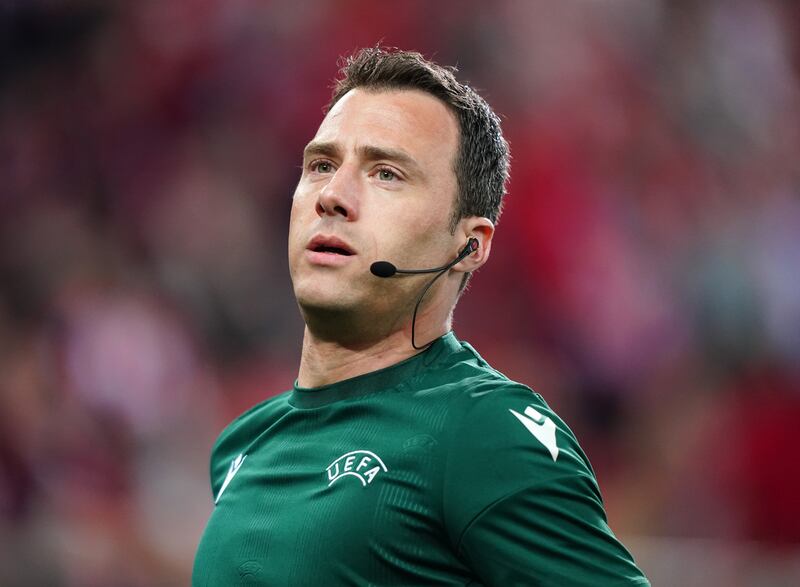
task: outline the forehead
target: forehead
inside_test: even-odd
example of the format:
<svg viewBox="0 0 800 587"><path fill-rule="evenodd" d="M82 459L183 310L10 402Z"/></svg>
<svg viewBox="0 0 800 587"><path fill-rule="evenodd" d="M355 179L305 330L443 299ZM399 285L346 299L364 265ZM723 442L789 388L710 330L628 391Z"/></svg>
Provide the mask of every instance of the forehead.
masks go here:
<svg viewBox="0 0 800 587"><path fill-rule="evenodd" d="M357 88L344 95L328 113L319 128L314 140L337 142L346 150L365 145L373 145L405 150L424 165L444 162L450 169L457 150L459 133L456 117L441 100L423 91L410 89L395 89L377 90Z"/></svg>

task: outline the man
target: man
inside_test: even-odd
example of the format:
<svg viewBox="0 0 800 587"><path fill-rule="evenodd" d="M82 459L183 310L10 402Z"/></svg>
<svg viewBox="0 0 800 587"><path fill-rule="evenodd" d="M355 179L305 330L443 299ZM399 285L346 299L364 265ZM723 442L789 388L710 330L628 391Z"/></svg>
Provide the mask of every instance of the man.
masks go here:
<svg viewBox="0 0 800 587"><path fill-rule="evenodd" d="M453 309L469 275L487 261L507 179L509 157L498 119L484 100L445 69L413 53L366 48L347 61L320 129L304 151L302 174L294 195L289 233L289 263L295 294L306 325L298 378L292 390L255 406L224 429L211 453L211 483L216 504L195 557L194 586L266 585L319 586L354 585L648 585L647 581L609 529L594 474L575 437L538 394L493 370L469 344L458 341L450 330ZM387 263L372 267L380 259L406 269L440 268L432 276L395 274Z"/></svg>

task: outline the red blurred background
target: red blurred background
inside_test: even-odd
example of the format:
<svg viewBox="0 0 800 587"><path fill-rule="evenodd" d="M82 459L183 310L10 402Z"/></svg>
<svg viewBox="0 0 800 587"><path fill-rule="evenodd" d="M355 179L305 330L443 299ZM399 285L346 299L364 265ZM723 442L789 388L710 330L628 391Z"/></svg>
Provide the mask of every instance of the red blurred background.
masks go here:
<svg viewBox="0 0 800 587"><path fill-rule="evenodd" d="M489 265L478 273L456 311L456 334L470 341L495 367L537 389L574 429L597 471L612 525L656 585L800 585L800 146L800 7L790 0L497 2L177 0L4 0L0 5L0 582L5 586L175 586L188 584L194 550L212 506L207 470L208 449L226 422L250 405L290 387L296 374L302 330L285 262L288 211L304 145L319 125L340 55L377 43L420 51L443 64L455 64L502 116L513 154L512 181Z"/></svg>

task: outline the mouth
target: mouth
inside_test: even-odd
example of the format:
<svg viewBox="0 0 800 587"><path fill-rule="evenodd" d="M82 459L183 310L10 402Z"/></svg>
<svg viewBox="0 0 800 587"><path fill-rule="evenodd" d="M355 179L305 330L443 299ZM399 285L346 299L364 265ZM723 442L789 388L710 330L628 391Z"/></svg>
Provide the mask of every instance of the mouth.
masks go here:
<svg viewBox="0 0 800 587"><path fill-rule="evenodd" d="M307 249L313 252L332 255L351 256L356 254L352 248L346 243L335 237L330 237L316 236L308 244Z"/></svg>
<svg viewBox="0 0 800 587"><path fill-rule="evenodd" d="M317 252L334 254L348 256L353 254L343 248L320 245L311 249L312 251Z"/></svg>

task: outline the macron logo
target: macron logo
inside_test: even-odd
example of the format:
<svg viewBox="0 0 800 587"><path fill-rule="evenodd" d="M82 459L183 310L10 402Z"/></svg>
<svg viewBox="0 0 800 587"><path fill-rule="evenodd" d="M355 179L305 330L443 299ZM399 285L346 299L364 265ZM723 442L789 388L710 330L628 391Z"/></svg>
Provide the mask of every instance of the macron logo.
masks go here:
<svg viewBox="0 0 800 587"><path fill-rule="evenodd" d="M328 485L329 487L342 478L348 476L352 476L358 479L363 486L369 485L381 471L388 471L387 467L380 458L375 453L365 450L357 450L341 455L327 467L327 477L329 481Z"/></svg>
<svg viewBox="0 0 800 587"><path fill-rule="evenodd" d="M524 415L513 410L509 410L528 430L538 440L548 449L554 461L556 461L559 451L556 441L556 427L554 422L548 417L541 414L531 406L525 408Z"/></svg>
<svg viewBox="0 0 800 587"><path fill-rule="evenodd" d="M241 467L247 455L241 454L232 460L229 470L225 479L215 500L215 505L219 500L223 493L233 478Z"/></svg>

